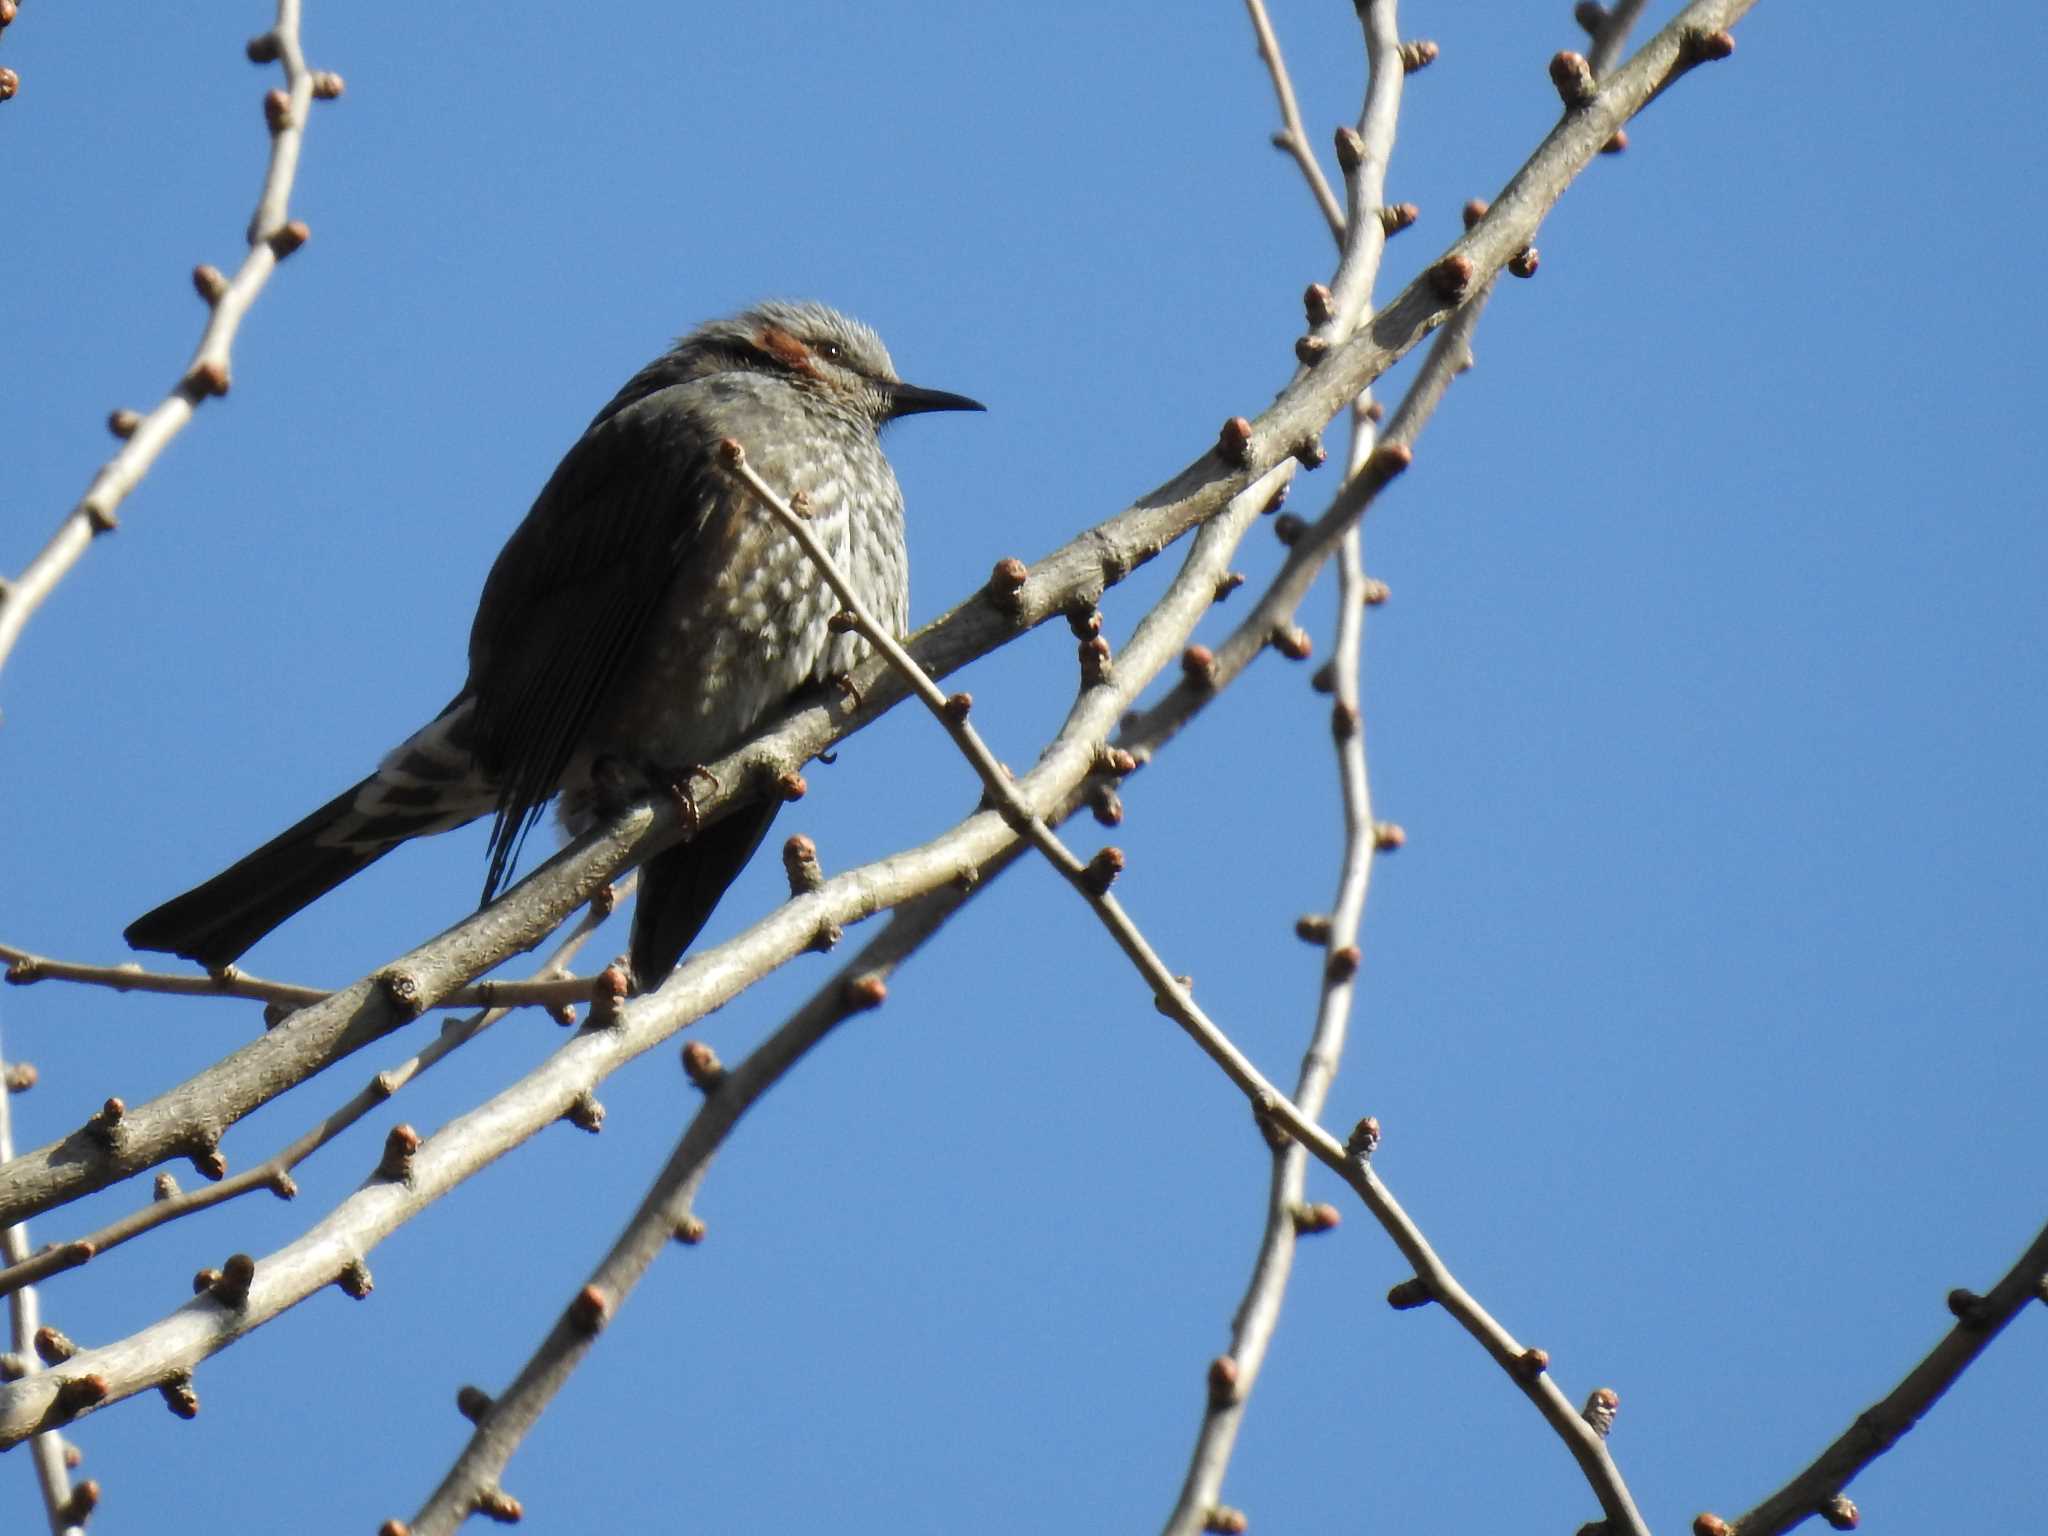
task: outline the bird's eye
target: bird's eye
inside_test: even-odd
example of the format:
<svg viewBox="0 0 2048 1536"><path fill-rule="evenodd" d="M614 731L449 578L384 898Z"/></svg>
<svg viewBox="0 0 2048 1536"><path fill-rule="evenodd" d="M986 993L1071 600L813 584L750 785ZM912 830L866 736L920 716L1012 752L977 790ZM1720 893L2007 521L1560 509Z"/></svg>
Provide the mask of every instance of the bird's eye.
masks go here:
<svg viewBox="0 0 2048 1536"><path fill-rule="evenodd" d="M841 359L841 347L836 341L826 341L817 345L815 349L818 354L827 360L836 362Z"/></svg>

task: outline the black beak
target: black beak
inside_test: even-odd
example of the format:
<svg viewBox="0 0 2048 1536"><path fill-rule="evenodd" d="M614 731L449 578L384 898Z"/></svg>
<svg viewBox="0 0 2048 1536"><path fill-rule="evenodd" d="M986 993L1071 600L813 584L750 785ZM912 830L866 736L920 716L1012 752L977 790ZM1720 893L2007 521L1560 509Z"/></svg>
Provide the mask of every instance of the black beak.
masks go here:
<svg viewBox="0 0 2048 1536"><path fill-rule="evenodd" d="M884 419L891 420L913 414L941 411L983 411L987 408L979 402L959 394L923 388L899 382L885 382L879 386L889 403Z"/></svg>

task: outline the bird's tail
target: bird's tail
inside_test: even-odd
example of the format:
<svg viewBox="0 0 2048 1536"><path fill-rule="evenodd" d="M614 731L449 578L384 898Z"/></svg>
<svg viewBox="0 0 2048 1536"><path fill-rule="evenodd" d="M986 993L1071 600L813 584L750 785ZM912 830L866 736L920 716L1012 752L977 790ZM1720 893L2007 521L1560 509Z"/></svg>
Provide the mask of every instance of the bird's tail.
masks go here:
<svg viewBox="0 0 2048 1536"><path fill-rule="evenodd" d="M738 807L732 814L701 831L689 841L664 850L642 866L630 942L630 961L637 990L646 991L661 985L708 920L716 904L758 848L781 806L772 799Z"/></svg>
<svg viewBox="0 0 2048 1536"><path fill-rule="evenodd" d="M214 969L232 962L267 933L402 842L457 827L495 809L496 793L475 769L468 744L469 706L461 699L389 755L376 772L216 876L135 920L124 933L133 948L177 953Z"/></svg>

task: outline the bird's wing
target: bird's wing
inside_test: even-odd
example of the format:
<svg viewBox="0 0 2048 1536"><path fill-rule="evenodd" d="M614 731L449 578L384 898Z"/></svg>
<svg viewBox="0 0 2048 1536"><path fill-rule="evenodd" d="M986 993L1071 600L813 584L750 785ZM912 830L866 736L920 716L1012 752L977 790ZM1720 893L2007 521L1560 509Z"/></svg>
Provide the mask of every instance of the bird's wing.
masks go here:
<svg viewBox="0 0 2048 1536"><path fill-rule="evenodd" d="M499 556L486 582L471 636L469 692L476 698L475 756L500 786L484 900L504 885L524 835L539 817L606 694L646 633L670 585L689 560L724 489L723 477L710 460L708 435L694 423L675 390L666 390L595 421L566 455Z"/></svg>

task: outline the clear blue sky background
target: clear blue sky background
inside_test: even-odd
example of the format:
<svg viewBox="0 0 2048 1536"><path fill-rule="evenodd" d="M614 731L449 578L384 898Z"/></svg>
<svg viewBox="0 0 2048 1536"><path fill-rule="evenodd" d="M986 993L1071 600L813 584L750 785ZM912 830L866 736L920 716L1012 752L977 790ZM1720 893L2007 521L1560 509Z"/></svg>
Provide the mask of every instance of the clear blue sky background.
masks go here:
<svg viewBox="0 0 2048 1536"><path fill-rule="evenodd" d="M1937 1339L1950 1286L1990 1284L2044 1220L2043 535L2041 13L2029 7L1815 7L1765 0L1729 61L1681 84L1573 188L1541 234L1542 273L1496 297L1466 376L1368 530L1369 563L1395 593L1369 626L1368 724L1379 807L1410 833L1372 892L1360 1026L1329 1119L1382 1118L1382 1171L1472 1289L1581 1396L1621 1392L1615 1452L1656 1529L1743 1509L1802 1465ZM228 400L207 406L27 634L4 679L5 939L79 959L122 959L121 927L351 782L459 685L473 597L499 544L591 411L673 333L764 294L825 297L878 326L907 378L980 396L989 415L909 422L891 440L911 508L918 621L1162 481L1289 376L1302 285L1329 272L1328 236L1285 159L1246 22L1236 5L367 7L308 0L307 51L349 85L313 122L294 206L314 231L248 319ZM1144 1531L1165 1517L1257 1235L1266 1161L1245 1110L1048 874L1011 873L742 1127L703 1191L708 1243L664 1257L508 1473L533 1530ZM454 1388L507 1382L657 1169L694 1099L665 1051L608 1083L604 1134L547 1133L378 1249L368 1304L325 1293L201 1370L195 1424L142 1399L90 1418L76 1432L107 1499L95 1531L368 1530L423 1498L465 1437ZM106 456L105 412L159 399L200 329L190 264L234 264L265 156L260 72L239 55L266 8L30 4L0 49L24 84L0 113L6 263L0 567L19 568ZM1440 1311L1392 1315L1380 1296L1406 1272L1388 1241L1321 1175L1346 1224L1307 1249L1226 1490L1260 1531L1574 1529L1598 1509L1549 1431ZM1316 991L1292 918L1327 905L1336 867L1333 766L1308 671L1271 658L1127 791L1128 904L1270 1074L1292 1077ZM1496 192L1557 114L1544 60L1580 36L1556 4L1403 7L1444 58L1410 83L1391 192L1424 208L1388 262L1399 282L1453 237L1462 201ZM123 1249L46 1291L50 1318L85 1342L110 1341L182 1302L194 1267L285 1242L363 1177L391 1120L431 1130L555 1048L553 1024L507 1023L303 1170L298 1203L243 1203ZM2033 1312L1854 1494L1879 1532L2032 1528L2048 1321ZM16 1115L31 1146L72 1128L109 1093L147 1099L254 1032L257 1010L42 988L1 997L7 1048L43 1069ZM926 719L904 709L850 744L786 818L838 869L951 823L977 795ZM400 853L253 952L263 973L341 984L466 911L482 870L478 831ZM963 677L1001 751L1027 761L1072 693L1072 642L1054 625ZM1348 5L1281 0L1275 11L1317 139L1356 113L1363 63ZM224 1150L246 1167L429 1035L426 1023L244 1123ZM701 1026L733 1059L825 972L814 959ZM145 1196L137 1185L36 1223L37 1239L68 1238ZM0 1528L37 1522L29 1465L0 1458ZM780 899L772 860L727 898L717 936ZM1112 596L1109 633L1128 635L1157 571ZM1280 558L1263 528L1240 560L1256 585ZM1328 649L1328 591L1306 619Z"/></svg>

